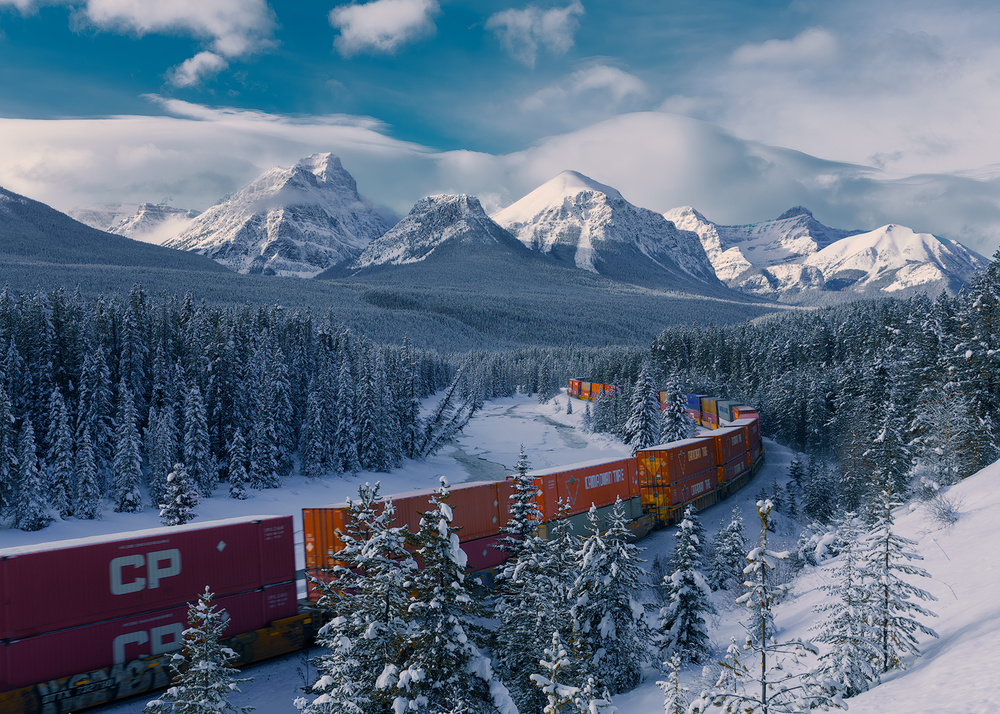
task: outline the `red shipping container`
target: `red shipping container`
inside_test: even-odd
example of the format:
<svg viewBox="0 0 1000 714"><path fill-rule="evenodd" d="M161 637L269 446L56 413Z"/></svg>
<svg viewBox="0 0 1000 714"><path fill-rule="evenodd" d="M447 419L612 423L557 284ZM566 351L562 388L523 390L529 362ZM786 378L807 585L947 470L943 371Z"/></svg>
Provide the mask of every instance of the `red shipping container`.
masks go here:
<svg viewBox="0 0 1000 714"><path fill-rule="evenodd" d="M671 507L677 507L708 493L717 487L717 472L714 468L709 471L696 475L678 483L670 484Z"/></svg>
<svg viewBox="0 0 1000 714"><path fill-rule="evenodd" d="M717 452L717 464L725 464L748 451L747 437L745 429L740 426L734 427L730 426L716 430L711 436L715 441Z"/></svg>
<svg viewBox="0 0 1000 714"><path fill-rule="evenodd" d="M459 484L450 487L450 495L448 502L452 510L453 516L452 526L459 528L458 534L461 541L473 540L497 533L500 527L500 518L497 482L485 481ZM397 510L394 526L405 526L413 533L418 533L421 514L429 510L429 502L436 488L395 494L392 498Z"/></svg>
<svg viewBox="0 0 1000 714"><path fill-rule="evenodd" d="M718 429L719 425L718 418L716 414L703 410L701 411L701 426L711 429Z"/></svg>
<svg viewBox="0 0 1000 714"><path fill-rule="evenodd" d="M686 411L687 416L691 418L696 424L701 425L702 414L701 410L689 408Z"/></svg>
<svg viewBox="0 0 1000 714"><path fill-rule="evenodd" d="M511 498L515 491L513 481L508 479L503 481L496 482L498 506L499 522L501 527L505 526L508 522L510 518L510 512Z"/></svg>
<svg viewBox="0 0 1000 714"><path fill-rule="evenodd" d="M734 420L749 417L758 418L758 413L756 409L746 406L734 406L733 409Z"/></svg>
<svg viewBox="0 0 1000 714"><path fill-rule="evenodd" d="M752 446L750 450L749 457L751 464L755 466L761 459L763 456L762 445L763 444L759 443Z"/></svg>
<svg viewBox="0 0 1000 714"><path fill-rule="evenodd" d="M291 516L275 517L253 517L132 532L126 538L119 534L0 550L0 638L13 639L179 605L190 601L207 586L221 596L257 589L265 585L295 579L293 530ZM67 598L64 589L53 585L54 581L71 584L74 596Z"/></svg>
<svg viewBox="0 0 1000 714"><path fill-rule="evenodd" d="M569 515L587 511L592 504L598 507L612 505L619 498L624 501L638 495L638 482L634 459L620 459L609 461L603 460L529 472L535 478L541 493L538 499L538 506L543 515L543 521L556 519L558 512L558 499L563 499L570 507Z"/></svg>
<svg viewBox="0 0 1000 714"><path fill-rule="evenodd" d="M756 444L760 444L761 438L759 423L759 419L754 416L741 418L731 423L731 427L741 427L746 431L747 442L751 447Z"/></svg>
<svg viewBox="0 0 1000 714"><path fill-rule="evenodd" d="M716 448L711 438L703 437L672 442L637 451L637 460L640 484L645 485L680 482L691 476L705 472L716 466L717 462Z"/></svg>
<svg viewBox="0 0 1000 714"><path fill-rule="evenodd" d="M461 543L461 548L467 555L467 571L480 571L500 565L509 558L510 553L496 548L504 536L499 534L468 542Z"/></svg>
<svg viewBox="0 0 1000 714"><path fill-rule="evenodd" d="M750 463L749 454L744 453L727 463L718 467L718 479L719 483L723 483L731 481L743 475L749 471L750 467Z"/></svg>
<svg viewBox="0 0 1000 714"><path fill-rule="evenodd" d="M16 688L130 662L140 658L178 649L187 625L187 605L175 607L94 624L41 634L9 642L5 645L6 667L0 674L0 691ZM214 598L213 603L217 609L228 612L229 623L223 633L224 637L254 631L273 621L298 614L296 586L293 582L235 595Z"/></svg>

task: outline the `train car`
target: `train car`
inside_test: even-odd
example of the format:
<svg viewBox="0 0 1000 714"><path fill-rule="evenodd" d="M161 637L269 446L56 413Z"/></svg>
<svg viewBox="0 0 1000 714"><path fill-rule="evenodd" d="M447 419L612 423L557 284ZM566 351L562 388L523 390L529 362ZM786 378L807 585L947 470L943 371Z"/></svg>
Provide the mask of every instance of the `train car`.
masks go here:
<svg viewBox="0 0 1000 714"><path fill-rule="evenodd" d="M702 425L702 419L701 400L709 395L691 394L686 396L687 402L687 407L686 414L690 417L700 426Z"/></svg>
<svg viewBox="0 0 1000 714"><path fill-rule="evenodd" d="M700 399L701 411L701 426L711 429L715 429L719 428L717 405L719 399L715 397L703 397Z"/></svg>
<svg viewBox="0 0 1000 714"><path fill-rule="evenodd" d="M561 499L569 508L567 515L586 513L592 505L598 508L612 505L619 499L626 501L639 496L635 460L630 458L609 460L605 459L558 467L531 471L528 475L534 478L539 490L537 504L545 522L553 520L559 516L558 505Z"/></svg>
<svg viewBox="0 0 1000 714"><path fill-rule="evenodd" d="M164 666L170 654L180 647L188 607L207 586L216 594L215 603L229 614L228 638L243 642L241 661L248 663L301 648L312 616L300 612L297 598L292 516L254 516L241 518L3 549L0 555L0 712L70 712L164 686L169 677ZM71 598L59 582L73 589Z"/></svg>

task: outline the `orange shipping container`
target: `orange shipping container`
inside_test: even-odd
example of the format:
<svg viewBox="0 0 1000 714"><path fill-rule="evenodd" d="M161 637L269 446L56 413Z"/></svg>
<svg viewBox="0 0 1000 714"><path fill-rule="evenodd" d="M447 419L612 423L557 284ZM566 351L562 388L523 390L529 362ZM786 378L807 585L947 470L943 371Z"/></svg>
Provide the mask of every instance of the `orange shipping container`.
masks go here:
<svg viewBox="0 0 1000 714"><path fill-rule="evenodd" d="M701 400L701 410L704 414L706 412L717 416L717 406L718 398L712 397L703 397Z"/></svg>
<svg viewBox="0 0 1000 714"><path fill-rule="evenodd" d="M725 464L748 451L747 437L745 429L740 426L734 427L730 426L718 430L711 436L715 441L717 452L717 464Z"/></svg>
<svg viewBox="0 0 1000 714"><path fill-rule="evenodd" d="M570 506L570 515L587 511L592 504L600 508L614 503L619 498L625 501L639 494L634 459L620 459L610 461L602 460L529 472L535 479L541 493L538 498L538 505L545 522L557 518L559 498Z"/></svg>
<svg viewBox="0 0 1000 714"><path fill-rule="evenodd" d="M749 471L750 467L749 455L744 453L727 463L718 467L718 480L720 484L728 482L740 477Z"/></svg>
<svg viewBox="0 0 1000 714"><path fill-rule="evenodd" d="M701 426L714 430L719 428L719 424L717 415L703 410L701 413Z"/></svg>
<svg viewBox="0 0 1000 714"><path fill-rule="evenodd" d="M755 417L740 418L730 424L731 427L738 427L743 428L746 434L747 442L750 447L760 443L761 439L759 424L759 419Z"/></svg>
<svg viewBox="0 0 1000 714"><path fill-rule="evenodd" d="M349 510L346 504L337 504L324 507L303 509L303 518L305 565L306 569L311 570L332 566L335 561L334 555L341 549L342 545L336 535L337 530L344 531L349 520Z"/></svg>
<svg viewBox="0 0 1000 714"><path fill-rule="evenodd" d="M688 478L683 481L670 486L671 502L671 507L675 507L686 503L710 492L717 487L717 470L714 468L705 472Z"/></svg>
<svg viewBox="0 0 1000 714"><path fill-rule="evenodd" d="M717 451L711 438L703 437L667 443L640 450L636 454L639 473L639 482L643 485L650 485L658 483L677 483L691 476L705 472L715 467L717 463Z"/></svg>
<svg viewBox="0 0 1000 714"><path fill-rule="evenodd" d="M757 418L758 414L757 410L751 407L745 406L735 406L733 409L734 420L749 417Z"/></svg>

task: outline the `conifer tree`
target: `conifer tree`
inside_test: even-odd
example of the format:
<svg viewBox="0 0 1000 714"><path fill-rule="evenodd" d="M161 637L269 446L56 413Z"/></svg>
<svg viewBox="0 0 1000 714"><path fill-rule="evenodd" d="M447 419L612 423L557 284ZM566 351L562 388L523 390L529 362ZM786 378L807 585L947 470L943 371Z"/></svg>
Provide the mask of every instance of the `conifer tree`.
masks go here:
<svg viewBox="0 0 1000 714"><path fill-rule="evenodd" d="M501 540L500 549L511 553L514 558L522 546L531 538L537 536L539 526L542 520L542 514L538 509L537 500L538 490L534 478L528 475L529 463L522 444L511 482L513 486L513 492L510 496L509 521L500 528L507 535Z"/></svg>
<svg viewBox="0 0 1000 714"><path fill-rule="evenodd" d="M77 489L74 507L74 514L79 518L87 520L96 518L100 511L101 493L99 486L99 480L89 428L85 426L76 453Z"/></svg>
<svg viewBox="0 0 1000 714"><path fill-rule="evenodd" d="M915 616L936 617L934 613L919 605L916 600L930 601L937 600L934 596L912 584L902 577L930 577L928 572L910 563L923 558L912 549L916 542L895 533L893 509L900 505L893 496L892 481L888 480L881 490L875 511L876 523L868 537L863 558L865 567L871 574L872 580L868 597L874 610L872 625L878 642L881 657L877 665L881 672L904 668L903 658L908 655L915 655L919 652L916 633L937 637L935 632L918 621Z"/></svg>
<svg viewBox="0 0 1000 714"><path fill-rule="evenodd" d="M320 474L328 460L324 436L326 431L326 422L323 405L322 396L315 380L310 380L307 392L306 407L301 426L299 451L301 463L301 474L309 476L315 476Z"/></svg>
<svg viewBox="0 0 1000 714"><path fill-rule="evenodd" d="M657 685L664 693L664 714L687 714L689 705L687 696L688 688L681 685L679 675L682 662L679 653L674 653L664 665L667 669L668 677L666 681L657 681Z"/></svg>
<svg viewBox="0 0 1000 714"><path fill-rule="evenodd" d="M869 586L872 575L859 557L860 531L855 514L847 511L838 522L838 537L840 541L840 567L832 573L836 579L833 583L820 588L833 599L816 607L816 612L822 614L821 623L813 628L820 631L815 641L829 645L829 649L820 657L820 670L836 683L845 697L850 697L868 690L878 676L872 663L882 660L881 648L873 635L872 625L876 618Z"/></svg>
<svg viewBox="0 0 1000 714"><path fill-rule="evenodd" d="M252 679L235 676L239 673L231 664L238 656L235 651L220 642L229 620L225 612L216 609L212 602L214 595L207 587L195 603L190 604L188 612L188 628L184 630L182 649L171 657L170 666L172 674L171 685L160 697L147 703L142 714L246 714L254 708L234 705L229 700L233 692L240 692L238 685Z"/></svg>
<svg viewBox="0 0 1000 714"><path fill-rule="evenodd" d="M229 461L228 466L229 496L234 499L245 500L248 496L246 489L248 478L246 467L247 458L245 441L241 430L238 426L234 431L232 439L229 445Z"/></svg>
<svg viewBox="0 0 1000 714"><path fill-rule="evenodd" d="M132 394L124 378L119 385L119 406L116 420L114 469L115 467L114 493L115 512L135 513L142 511L142 499L139 487L142 479L141 460L138 429Z"/></svg>
<svg viewBox="0 0 1000 714"><path fill-rule="evenodd" d="M162 501L166 486L166 477L171 472L173 464L177 463L179 455L176 425L173 406L165 404L160 411L151 406L148 426L146 431L147 481L151 503L157 508Z"/></svg>
<svg viewBox="0 0 1000 714"><path fill-rule="evenodd" d="M506 688L494 675L489 657L483 653L477 623L480 607L465 577L466 555L461 549L453 520L446 481L442 478L442 483L431 498L428 509L421 517L416 554L424 566L415 579L415 594L409 605L409 613L414 625L405 647L406 655L393 676L393 709L407 712L407 707L419 712L515 712L516 708Z"/></svg>
<svg viewBox="0 0 1000 714"><path fill-rule="evenodd" d="M600 686L605 687L613 694L633 689L641 681L642 666L649 659L648 646L650 635L642 607L633 598L641 589L641 583L645 575L640 566L640 548L630 543L623 504L619 499L612 512L606 532L602 535L596 509L592 506L588 515L589 534L582 544L578 556L578 575L571 591L574 644L580 654L583 670L593 675Z"/></svg>
<svg viewBox="0 0 1000 714"><path fill-rule="evenodd" d="M210 497L217 484L217 475L211 454L206 409L199 385L193 382L186 391L184 402L184 433L183 446L184 462L189 478L202 496Z"/></svg>
<svg viewBox="0 0 1000 714"><path fill-rule="evenodd" d="M186 470L183 463L177 463L167 478L163 504L160 511L161 523L165 526L183 525L194 519L197 515L192 511L199 501L197 490Z"/></svg>
<svg viewBox="0 0 1000 714"><path fill-rule="evenodd" d="M71 515L76 488L73 458L73 441L68 410L59 389L54 387L50 401L50 433L48 459L48 480L51 491L50 501L52 508L58 512L61 518L66 518Z"/></svg>
<svg viewBox="0 0 1000 714"><path fill-rule="evenodd" d="M676 545L672 559L673 572L665 576L663 585L668 601L660 611L657 639L663 657L679 656L682 663L701 663L707 659L710 649L705 616L716 611L710 600L710 589L700 571L701 559L694 522L696 518L689 505L678 528Z"/></svg>
<svg viewBox="0 0 1000 714"><path fill-rule="evenodd" d="M738 508L734 508L730 522L716 536L713 541L705 580L715 590L734 588L743 584L743 571L746 565L746 538L742 518Z"/></svg>
<svg viewBox="0 0 1000 714"><path fill-rule="evenodd" d="M819 654L815 646L799 639L778 643L776 639L772 610L786 589L775 582L773 573L777 561L787 558L788 554L769 550L767 540L772 503L766 500L757 503L761 524L760 543L747 554L748 565L745 570L747 592L736 601L747 606L749 617L746 641L740 646L734 638L721 665L721 674L713 689L704 692L691 707L691 712L705 712L714 707L731 712L773 714L807 711L815 708L840 707L842 702L833 682L813 671L801 667L804 656Z"/></svg>
<svg viewBox="0 0 1000 714"><path fill-rule="evenodd" d="M695 434L695 425L692 419L687 415L687 396L683 393L680 383L674 378L667 386L665 407L661 415L661 428L659 438L660 444L690 438Z"/></svg>
<svg viewBox="0 0 1000 714"><path fill-rule="evenodd" d="M344 348L342 353L338 381L336 424L337 441L336 446L336 455L337 471L344 473L356 473L361 470L358 448L358 435L355 415L356 401L356 393L352 365L350 342L345 340Z"/></svg>
<svg viewBox="0 0 1000 714"><path fill-rule="evenodd" d="M632 446L633 456L638 450L657 444L661 435L662 427L659 401L654 368L651 362L646 362L640 372L631 396L628 419L624 427L624 441Z"/></svg>
<svg viewBox="0 0 1000 714"><path fill-rule="evenodd" d="M544 714L615 714L618 710L612 704L606 689L598 694L597 685L593 677L588 677L585 686L579 687L564 683L572 680L572 666L558 629L553 634L550 647L545 649L545 655L538 663L545 672L531 674L530 677L544 697L545 705L543 710Z"/></svg>
<svg viewBox="0 0 1000 714"><path fill-rule="evenodd" d="M14 427L14 419L11 405L6 386L0 384L0 514L12 507L16 503L19 480L16 434Z"/></svg>
<svg viewBox="0 0 1000 714"><path fill-rule="evenodd" d="M51 519L47 512L45 488L37 456L34 432L30 419L25 419L22 429L19 462L20 479L18 491L18 499L15 517L16 528L26 531L37 531L47 526Z"/></svg>

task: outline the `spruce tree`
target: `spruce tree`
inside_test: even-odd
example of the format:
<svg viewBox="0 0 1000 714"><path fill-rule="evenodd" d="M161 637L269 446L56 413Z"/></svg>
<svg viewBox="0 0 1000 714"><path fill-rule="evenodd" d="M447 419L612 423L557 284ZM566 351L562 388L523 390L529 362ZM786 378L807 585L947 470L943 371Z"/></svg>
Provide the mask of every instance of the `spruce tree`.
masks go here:
<svg viewBox="0 0 1000 714"><path fill-rule="evenodd" d="M572 666L558 629L553 634L550 646L545 649L545 655L538 663L544 672L531 674L530 678L539 689L544 698L544 714L615 714L618 710L611 702L607 689L598 694L597 685L593 677L588 677L584 687L574 686L565 682L572 681Z"/></svg>
<svg viewBox="0 0 1000 714"><path fill-rule="evenodd" d="M72 513L76 487L75 470L73 460L73 440L68 410L59 390L54 388L50 400L50 430L49 447L47 463L48 479L51 491L51 507L58 512L61 518L68 518Z"/></svg>
<svg viewBox="0 0 1000 714"><path fill-rule="evenodd" d="M414 625L405 646L405 656L393 676L393 707L396 711L441 712L512 712L516 710L506 688L494 675L490 659L483 651L478 624L482 609L465 576L466 556L460 547L456 530L451 524L453 519L446 480L442 478L441 485L430 499L428 510L422 515L416 541L416 556L425 567L415 577L415 593L409 605L409 613Z"/></svg>
<svg viewBox="0 0 1000 714"><path fill-rule="evenodd" d="M193 382L186 391L184 402L184 435L183 444L184 464L192 483L203 497L210 497L217 484L217 474L211 454L206 410L200 387Z"/></svg>
<svg viewBox="0 0 1000 714"><path fill-rule="evenodd" d="M669 673L666 681L657 681L657 685L664 693L664 714L687 714L689 705L687 696L688 688L681 685L679 675L682 662L679 653L674 653L669 660L663 663Z"/></svg>
<svg viewBox="0 0 1000 714"><path fill-rule="evenodd" d="M116 419L114 468L115 468L114 492L115 512L139 513L143 509L141 493L139 489L142 478L141 460L138 429L132 394L124 378L119 386L119 406Z"/></svg>
<svg viewBox="0 0 1000 714"><path fill-rule="evenodd" d="M197 489L188 474L183 463L177 463L166 479L166 488L160 512L161 523L165 526L183 525L194 519L197 515L192 511L199 501Z"/></svg>
<svg viewBox="0 0 1000 714"><path fill-rule="evenodd" d="M815 708L842 707L842 701L832 681L818 673L801 667L804 656L818 654L817 648L810 643L797 639L779 643L774 636L776 632L772 610L786 589L775 582L773 573L777 561L787 558L788 554L769 550L767 540L772 503L766 500L756 503L761 524L760 543L747 554L748 565L745 570L747 593L737 599L737 603L746 605L749 614L746 641L741 646L733 639L721 667L720 676L713 689L704 692L691 708L691 712L704 712L713 707L734 712L773 714L807 711Z"/></svg>
<svg viewBox="0 0 1000 714"><path fill-rule="evenodd" d="M95 461L95 456L90 434L90 428L85 426L76 453L77 489L74 507L74 513L78 518L88 520L96 518L100 512L101 498L101 492L99 486L99 477Z"/></svg>
<svg viewBox="0 0 1000 714"><path fill-rule="evenodd" d="M662 424L655 372L651 362L647 362L643 366L631 395L628 418L624 428L624 441L631 445L633 457L638 450L657 444L661 435Z"/></svg>
<svg viewBox="0 0 1000 714"><path fill-rule="evenodd" d="M249 497L246 489L248 478L246 467L247 458L245 442L241 428L237 427L234 431L232 440L229 445L228 479L229 483L229 496L234 499L244 500Z"/></svg>
<svg viewBox="0 0 1000 714"><path fill-rule="evenodd" d="M18 459L17 455L18 447L11 402L5 385L0 385L0 514L13 507L16 502L20 478L18 468Z"/></svg>
<svg viewBox="0 0 1000 714"><path fill-rule="evenodd" d="M738 508L734 508L730 522L713 539L706 575L706 580L713 590L742 588L743 580L743 571L746 565L746 538L742 518Z"/></svg>
<svg viewBox="0 0 1000 714"><path fill-rule="evenodd" d="M521 547L531 538L537 536L539 526L542 520L542 515L537 506L538 489L534 478L528 475L529 463L522 444L515 468L515 473L511 481L514 490L510 496L509 521L500 528L505 535L498 546L501 550L511 553L515 558Z"/></svg>
<svg viewBox="0 0 1000 714"><path fill-rule="evenodd" d="M836 683L845 697L850 697L868 690L878 677L873 664L882 659L882 653L872 628L876 616L869 587L872 576L859 556L860 532L855 514L847 511L838 522L838 537L840 541L840 567L833 571L834 583L820 587L832 599L814 608L822 616L821 623L813 628L820 631L815 641L828 645L829 649L820 657L820 670Z"/></svg>
<svg viewBox="0 0 1000 714"><path fill-rule="evenodd" d="M26 531L37 531L47 526L52 520L48 513L46 494L36 450L34 431L30 419L25 419L22 429L19 462L20 477L15 522L17 528Z"/></svg>
<svg viewBox="0 0 1000 714"><path fill-rule="evenodd" d="M574 644L579 653L586 672L593 675L601 687L605 687L613 694L633 689L641 679L643 665L649 658L650 635L642 607L633 598L641 589L645 575L640 566L640 548L631 543L623 504L620 499L614 506L606 532L602 535L596 509L592 506L588 515L589 534L582 544L577 559L579 571L571 591Z"/></svg>
<svg viewBox="0 0 1000 714"><path fill-rule="evenodd" d="M687 396L683 393L679 381L673 378L667 386L666 395L666 408L662 411L660 432L659 439L660 443L664 443L691 438L695 432L695 425L692 419L687 415Z"/></svg>
<svg viewBox="0 0 1000 714"><path fill-rule="evenodd" d="M895 533L893 509L900 505L893 496L892 481L888 479L880 493L875 513L876 523L868 537L863 557L864 567L872 574L868 597L874 610L873 626L879 647L880 659L877 665L881 672L904 668L903 658L908 655L915 655L919 652L916 633L937 637L935 632L918 621L915 617L937 617L934 613L919 605L916 600L930 601L937 600L934 596L912 584L902 577L930 577L928 572L910 563L923 558L912 549L916 542Z"/></svg>
<svg viewBox="0 0 1000 714"><path fill-rule="evenodd" d="M677 542L671 562L674 568L673 572L664 577L663 587L668 601L660 611L657 635L658 644L663 657L679 656L682 663L702 663L708 658L710 647L705 616L716 611L710 600L710 589L700 571L701 557L698 547L698 539L693 521L693 514L689 506L677 531Z"/></svg>
<svg viewBox="0 0 1000 714"><path fill-rule="evenodd" d="M417 566L406 548L409 535L404 527L392 527L395 509L391 501L386 501L383 509L378 502L378 484L372 487L365 483L359 487L358 498L349 500L350 517L345 532L339 534L343 547L336 555L339 564L326 575L330 582L325 585L315 583L324 594L321 603L333 617L319 632L316 642L330 651L315 661L319 678L309 691L317 697L311 701L301 697L294 703L303 714L361 714L389 711L395 698L393 688L398 682L399 669L410 634L410 595Z"/></svg>
<svg viewBox="0 0 1000 714"><path fill-rule="evenodd" d="M238 677L232 663L238 656L235 651L222 645L220 641L228 623L227 614L211 603L214 596L207 587L195 603L190 604L188 612L188 628L184 630L182 649L171 657L170 666L172 674L171 685L160 697L147 703L142 714L246 714L254 708L233 705L229 700L233 692L240 692L238 685L252 679Z"/></svg>

